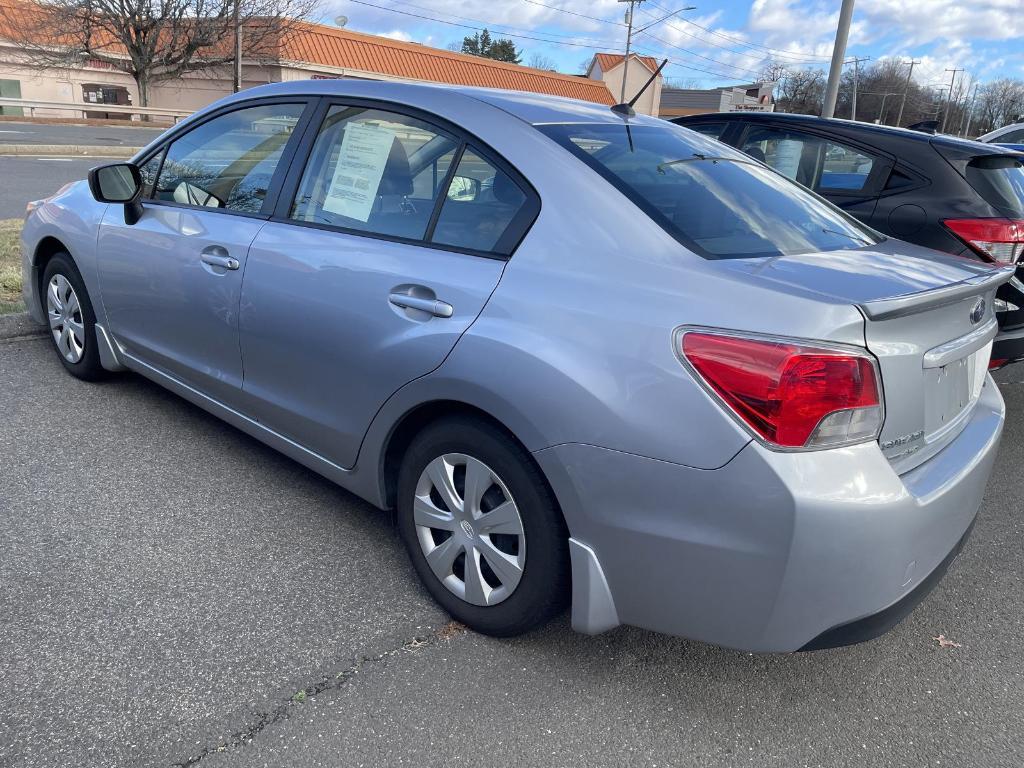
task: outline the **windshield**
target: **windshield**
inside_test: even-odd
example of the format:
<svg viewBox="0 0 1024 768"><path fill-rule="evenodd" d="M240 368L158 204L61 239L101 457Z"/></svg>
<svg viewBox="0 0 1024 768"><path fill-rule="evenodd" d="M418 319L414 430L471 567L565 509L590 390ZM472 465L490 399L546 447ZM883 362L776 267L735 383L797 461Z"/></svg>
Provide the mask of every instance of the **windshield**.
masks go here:
<svg viewBox="0 0 1024 768"><path fill-rule="evenodd" d="M641 125L585 124L543 125L539 129L592 167L686 247L707 258L766 257L855 248L876 244L881 239L877 234L801 186L731 148L666 122L664 126Z"/></svg>

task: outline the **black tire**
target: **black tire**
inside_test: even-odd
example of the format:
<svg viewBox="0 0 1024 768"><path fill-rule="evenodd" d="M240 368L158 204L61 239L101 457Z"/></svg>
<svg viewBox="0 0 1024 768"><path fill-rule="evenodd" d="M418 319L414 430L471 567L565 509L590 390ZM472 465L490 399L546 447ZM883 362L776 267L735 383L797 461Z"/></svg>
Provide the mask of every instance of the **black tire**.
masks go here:
<svg viewBox="0 0 1024 768"><path fill-rule="evenodd" d="M562 514L545 479L526 451L505 432L482 419L467 416L449 418L431 424L413 439L403 459L399 477L397 504L398 529L415 569L429 593L455 620L480 633L502 637L518 635L538 627L563 610L569 601L571 582L567 530ZM525 557L519 582L509 596L494 605L474 605L451 592L431 570L418 537L413 512L414 498L421 475L432 460L450 453L465 454L483 462L501 479L515 501L525 538Z"/></svg>
<svg viewBox="0 0 1024 768"><path fill-rule="evenodd" d="M57 253L49 261L44 271L41 287L41 302L49 324L51 314L48 303L48 294L51 282L58 277L63 277L69 284L78 300L79 313L75 316L81 323L85 337L80 359L73 362L67 359L64 353L59 347L52 331L48 326L48 335L51 345L65 369L75 377L88 381L97 381L106 377L107 373L100 362L95 326L96 319L91 301L80 273L71 257L66 253Z"/></svg>

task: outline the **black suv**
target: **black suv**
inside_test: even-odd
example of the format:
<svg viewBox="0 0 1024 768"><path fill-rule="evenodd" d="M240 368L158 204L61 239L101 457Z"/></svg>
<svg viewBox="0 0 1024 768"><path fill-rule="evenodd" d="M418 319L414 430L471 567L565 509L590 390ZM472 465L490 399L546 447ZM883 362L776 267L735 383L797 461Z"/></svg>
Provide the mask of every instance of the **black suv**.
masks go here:
<svg viewBox="0 0 1024 768"><path fill-rule="evenodd" d="M717 113L676 118L671 121L738 148L812 190L883 234L946 252L1000 263L1018 263L1024 253L1024 155L1005 147L903 129L836 119L773 113ZM1018 267L1017 276L997 292L997 307L1000 329L992 355L993 366L1024 358L1024 267Z"/></svg>

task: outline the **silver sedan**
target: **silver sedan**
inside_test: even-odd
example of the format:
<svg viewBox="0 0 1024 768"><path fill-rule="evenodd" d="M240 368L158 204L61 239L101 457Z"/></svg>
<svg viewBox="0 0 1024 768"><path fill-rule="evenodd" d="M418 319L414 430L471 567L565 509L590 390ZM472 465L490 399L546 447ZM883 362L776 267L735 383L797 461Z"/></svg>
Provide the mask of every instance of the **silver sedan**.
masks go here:
<svg viewBox="0 0 1024 768"><path fill-rule="evenodd" d="M30 208L24 231L25 298L33 316L50 328L57 359L71 374L92 381L125 369L148 377L384 509L396 509L399 530L424 586L454 617L480 632L506 636L530 630L570 603L574 628L594 634L624 623L753 651L783 651L839 645L875 636L902 618L941 575L972 527L1004 425L1004 403L987 371L995 323L993 293L1013 272L889 240L742 153L675 125L593 104L511 92L341 80L296 82L251 89L221 101L164 134L130 162L103 167Z"/></svg>

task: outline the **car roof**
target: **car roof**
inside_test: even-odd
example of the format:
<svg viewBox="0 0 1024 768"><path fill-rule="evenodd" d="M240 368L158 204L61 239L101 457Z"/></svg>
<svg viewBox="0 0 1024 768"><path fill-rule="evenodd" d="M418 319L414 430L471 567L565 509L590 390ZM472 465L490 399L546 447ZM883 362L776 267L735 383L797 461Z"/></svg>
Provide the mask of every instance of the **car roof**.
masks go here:
<svg viewBox="0 0 1024 768"><path fill-rule="evenodd" d="M444 101L461 98L485 103L502 110L530 124L586 122L599 122L622 123L624 118L614 112L606 105L539 93L433 83L421 83L348 79L305 80L276 83L250 88L221 100L218 105L228 104L233 101L272 96L344 96L393 100L400 103L405 99L415 95L418 101L437 99L440 107ZM648 116L639 115L629 118L630 123L664 123Z"/></svg>
<svg viewBox="0 0 1024 768"><path fill-rule="evenodd" d="M862 135L866 139L872 136L882 139L893 139L925 143L957 149L971 149L980 154L1005 154L1005 149L978 141L940 134L931 134L899 127L862 122L838 118L824 118L812 115L769 112L738 112L734 113L709 113L672 119L685 126L687 122L721 121L731 121L787 123L808 128L834 132L851 137Z"/></svg>
<svg viewBox="0 0 1024 768"><path fill-rule="evenodd" d="M1017 122L1015 123L1009 124L996 129L979 137L979 141L987 142L997 140L1001 135L1020 129L1024 129L1024 122Z"/></svg>

